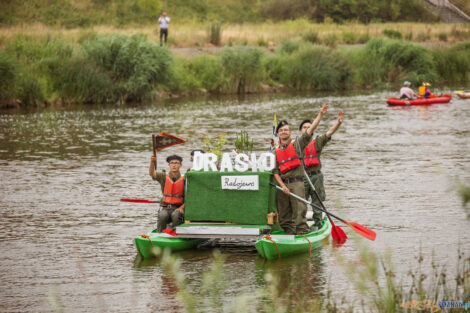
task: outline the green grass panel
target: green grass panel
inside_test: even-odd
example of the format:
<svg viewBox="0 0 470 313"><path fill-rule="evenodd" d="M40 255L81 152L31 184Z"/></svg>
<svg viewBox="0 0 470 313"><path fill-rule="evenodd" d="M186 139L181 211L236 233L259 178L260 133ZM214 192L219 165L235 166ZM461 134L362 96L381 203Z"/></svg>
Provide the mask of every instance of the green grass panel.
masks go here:
<svg viewBox="0 0 470 313"><path fill-rule="evenodd" d="M275 190L269 184L272 180L272 174L269 172L232 172L228 173L212 172L201 172L191 171L185 174L187 184L185 198L185 219L191 221L229 222L252 225L266 224L267 220L267 213L277 211L275 204ZM221 187L221 176L240 176L243 175L259 175L259 190L255 191L249 190L223 190Z"/></svg>

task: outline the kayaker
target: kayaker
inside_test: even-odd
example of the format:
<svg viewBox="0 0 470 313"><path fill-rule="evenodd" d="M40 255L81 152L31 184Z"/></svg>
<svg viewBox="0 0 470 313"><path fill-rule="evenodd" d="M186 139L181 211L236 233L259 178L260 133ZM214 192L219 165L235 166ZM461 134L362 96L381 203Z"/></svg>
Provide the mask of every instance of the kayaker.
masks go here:
<svg viewBox="0 0 470 313"><path fill-rule="evenodd" d="M432 93L431 92L429 86L430 88L431 84L427 82L423 82L422 84L423 85L419 87L419 95L425 98L426 99L430 97Z"/></svg>
<svg viewBox="0 0 470 313"><path fill-rule="evenodd" d="M330 141L332 136L338 129L344 120L344 114L342 110L338 110L338 118L336 124L331 127L325 134L318 136L310 142L306 148L305 148L303 156L306 167L306 171L321 200L324 201L326 197L324 185L324 177L321 171L321 165L320 158L322 150L326 144ZM304 179L305 193L305 197L307 200L310 195L312 203L320 207L321 207L320 202L311 187L307 179ZM313 209L313 214L314 224L312 225L311 232L321 228L322 214L320 210ZM312 120L303 120L299 127L299 130L302 134L310 128L312 124Z"/></svg>
<svg viewBox="0 0 470 313"><path fill-rule="evenodd" d="M173 227L175 227L183 222L185 204L184 203L184 177L180 173L180 167L181 169L183 158L177 155L170 155L166 160L169 166L169 174L162 172L157 172L155 166L157 157L152 155L149 170L149 175L160 183L163 195L163 199L161 202L161 207L158 214L157 231L161 232L166 228L168 223L171 221Z"/></svg>
<svg viewBox="0 0 470 313"><path fill-rule="evenodd" d="M307 208L306 204L294 198L289 196L290 192L299 195L304 195L305 193L303 168L299 157L310 142L312 138L313 131L318 125L323 115L327 112L329 106L326 102L319 110L318 114L314 121L306 131L294 140L291 137L291 128L287 121L284 120L280 121L276 128L276 132L280 138L279 147L275 149L276 161L276 165L273 171L274 177L277 182L284 192L277 192L276 199L280 222L281 227L283 228L286 234L301 234L308 233L309 229L306 218Z"/></svg>
<svg viewBox="0 0 470 313"><path fill-rule="evenodd" d="M400 90L400 99L407 99L412 100L417 97L416 93L410 88L412 82L406 81L405 80L404 85Z"/></svg>

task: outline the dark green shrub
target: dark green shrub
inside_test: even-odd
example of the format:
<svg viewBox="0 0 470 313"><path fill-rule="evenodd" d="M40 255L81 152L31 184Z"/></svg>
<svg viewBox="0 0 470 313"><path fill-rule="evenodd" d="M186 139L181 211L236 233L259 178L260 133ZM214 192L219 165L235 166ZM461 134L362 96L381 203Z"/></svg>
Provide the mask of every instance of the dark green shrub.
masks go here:
<svg viewBox="0 0 470 313"><path fill-rule="evenodd" d="M17 80L17 85L16 89L17 97L20 101L22 106L36 106L44 102L46 98L45 95L45 89L44 84L38 76L33 73L27 71L23 71L19 76Z"/></svg>
<svg viewBox="0 0 470 313"><path fill-rule="evenodd" d="M343 43L348 44L354 44L358 42L358 37L356 33L352 32L344 32L342 35Z"/></svg>
<svg viewBox="0 0 470 313"><path fill-rule="evenodd" d="M437 76L433 57L429 50L420 45L402 41L390 40L374 38L367 43L365 49L360 51L356 61L357 68L355 81L360 84L368 85L372 84L378 86L382 83L388 82L393 83L407 79L414 83L419 83L423 81L435 81Z"/></svg>
<svg viewBox="0 0 470 313"><path fill-rule="evenodd" d="M437 49L432 51L436 68L439 78L447 82L454 82L465 83L470 81L470 43L462 43L449 47Z"/></svg>
<svg viewBox="0 0 470 313"><path fill-rule="evenodd" d="M170 80L170 70L173 60L170 51L149 42L142 36L135 36L129 37L118 35L107 37L103 36L84 43L85 58L96 64L99 71L106 74L114 84L117 92L121 101L140 101L150 96L151 93L158 84L164 84Z"/></svg>
<svg viewBox="0 0 470 313"><path fill-rule="evenodd" d="M383 35L391 39L401 39L403 38L402 33L396 30L388 29L384 29L382 32Z"/></svg>
<svg viewBox="0 0 470 313"><path fill-rule="evenodd" d="M350 74L350 69L346 57L331 49L324 47L306 46L282 60L283 66L281 77L281 83L299 90L309 89L324 90L333 90L345 87Z"/></svg>
<svg viewBox="0 0 470 313"><path fill-rule="evenodd" d="M446 42L448 38L447 33L443 32L442 32L438 34L437 37L440 41L442 41Z"/></svg>
<svg viewBox="0 0 470 313"><path fill-rule="evenodd" d="M331 48L337 47L338 37L335 33L331 33L326 35L322 38L322 43L327 46Z"/></svg>
<svg viewBox="0 0 470 313"><path fill-rule="evenodd" d="M228 85L227 86L229 91L235 91L240 94L250 90L257 89L264 76L264 70L262 62L262 58L263 54L261 50L254 48L225 48L222 54L222 61L224 76Z"/></svg>
<svg viewBox="0 0 470 313"><path fill-rule="evenodd" d="M221 42L222 30L222 24L220 23L212 23L210 27L209 34L209 42L214 45L217 46L219 46Z"/></svg>
<svg viewBox="0 0 470 313"><path fill-rule="evenodd" d="M303 36L303 40L307 42L313 43L313 44L321 42L317 32L311 31L306 33Z"/></svg>
<svg viewBox="0 0 470 313"><path fill-rule="evenodd" d="M281 41L278 50L281 53L285 53L290 54L296 51L300 48L301 44L300 42L296 41L284 40L286 41Z"/></svg>
<svg viewBox="0 0 470 313"><path fill-rule="evenodd" d="M15 91L15 85L18 74L18 67L16 63L13 58L6 54L4 51L0 50L0 104L8 103L14 99L16 94Z"/></svg>

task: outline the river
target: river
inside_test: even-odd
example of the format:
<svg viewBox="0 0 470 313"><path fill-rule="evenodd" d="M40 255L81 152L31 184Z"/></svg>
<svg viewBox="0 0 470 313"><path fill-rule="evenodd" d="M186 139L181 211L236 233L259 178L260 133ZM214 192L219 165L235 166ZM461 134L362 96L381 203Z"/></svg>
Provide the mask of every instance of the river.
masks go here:
<svg viewBox="0 0 470 313"><path fill-rule="evenodd" d="M419 255L445 266L450 274L456 267L458 249L470 254L470 225L454 184L457 177L468 184L470 180L470 102L454 98L451 103L422 107L392 108L384 104L391 92L363 92L341 96L326 94L277 94L201 99L187 99L132 106L51 108L29 111L0 111L0 174L2 181L0 192L0 312L46 312L50 311L83 312L173 312L181 310L174 283L158 260L139 260L131 239L152 229L156 219L156 205L124 203L119 198L159 199L161 192L159 186L148 175L152 133L165 131L186 139L187 143L163 150L159 155L158 166L165 169L165 157L176 152L184 157L183 169L190 168L189 153L193 149L202 147L204 134L227 133L226 151L234 148L235 134L244 129L254 141L257 153L268 150L273 114L292 123L295 129L302 119L315 117L321 103L328 101L332 106L315 133L323 133L334 123L338 109L344 109L346 120L322 153L327 198L326 207L341 216L377 231L377 241L360 241L381 257L390 251L397 275L406 277ZM329 288L338 301L344 295L357 294L355 285L345 275L346 269L338 264L338 254L358 263L358 244L349 239L343 246L333 247L329 242L309 255L267 262L260 258L252 247L225 244L219 248L225 257L223 303L220 308L228 309L239 294L250 294L268 287L264 277L268 271L279 280L281 289L302 292L307 296L324 295ZM212 248L177 254L190 291L199 292L203 279L202 273L211 263ZM352 296L353 306L361 307L356 297ZM203 303L195 308L207 311ZM350 237L352 231L343 228Z"/></svg>

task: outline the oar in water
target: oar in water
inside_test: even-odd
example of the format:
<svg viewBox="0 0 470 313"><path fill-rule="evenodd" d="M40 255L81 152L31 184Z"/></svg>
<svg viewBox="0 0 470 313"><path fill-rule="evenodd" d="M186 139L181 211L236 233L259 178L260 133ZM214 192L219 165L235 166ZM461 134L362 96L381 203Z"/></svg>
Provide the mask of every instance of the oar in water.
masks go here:
<svg viewBox="0 0 470 313"><path fill-rule="evenodd" d="M123 202L127 202L144 203L160 203L160 201L156 201L140 199L128 199L124 198L119 200Z"/></svg>
<svg viewBox="0 0 470 313"><path fill-rule="evenodd" d="M330 216L327 212L326 214L332 226L332 231L331 233L333 240L338 241L344 241L348 238L347 236L341 228L335 225ZM303 159L302 159L304 174L310 186L314 192L316 197L320 203L322 207L324 212L326 212L326 209L317 192L309 176L306 171L305 166Z"/></svg>
<svg viewBox="0 0 470 313"><path fill-rule="evenodd" d="M354 222L347 221L321 208L315 205L301 197L291 192L290 191L289 195L307 204L315 207L321 211L332 216L341 221L352 228L355 232L368 239L374 241L376 237L376 233L373 231L364 226ZM279 186L275 184L271 183L270 183L272 186L282 191L284 190Z"/></svg>

